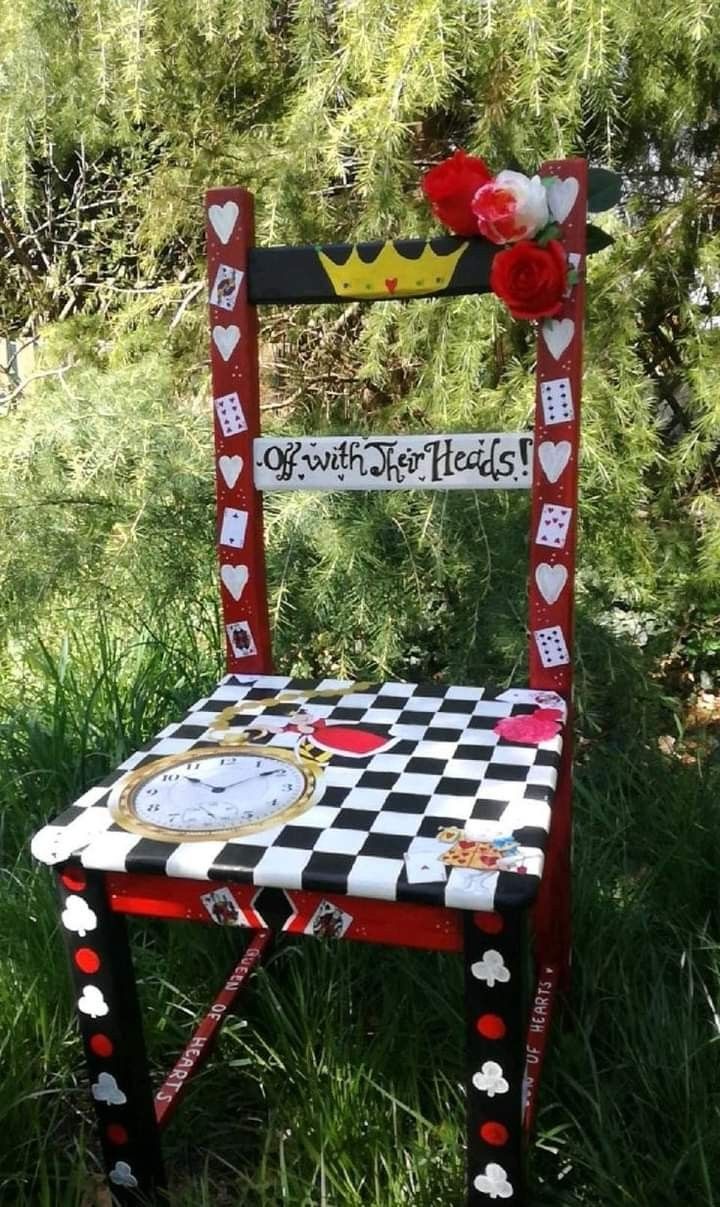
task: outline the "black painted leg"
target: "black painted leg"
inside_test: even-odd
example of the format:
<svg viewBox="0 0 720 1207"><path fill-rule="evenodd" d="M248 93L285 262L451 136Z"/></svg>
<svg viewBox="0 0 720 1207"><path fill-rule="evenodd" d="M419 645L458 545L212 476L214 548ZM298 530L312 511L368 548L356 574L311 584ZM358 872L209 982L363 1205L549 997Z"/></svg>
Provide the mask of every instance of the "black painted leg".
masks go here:
<svg viewBox="0 0 720 1207"><path fill-rule="evenodd" d="M465 917L465 983L467 1054L467 1145L468 1207L482 1207L496 1199L518 1207L525 1205L524 1150L522 1122L522 1089L525 1055L525 1019L524 916L515 914L468 913Z"/></svg>
<svg viewBox="0 0 720 1207"><path fill-rule="evenodd" d="M61 924L69 954L74 994L107 1175L116 1201L121 1204L136 1204L165 1199L162 1193L165 1184L160 1145L129 943L124 918L108 908L103 874L68 865L60 869L57 878L61 901Z"/></svg>

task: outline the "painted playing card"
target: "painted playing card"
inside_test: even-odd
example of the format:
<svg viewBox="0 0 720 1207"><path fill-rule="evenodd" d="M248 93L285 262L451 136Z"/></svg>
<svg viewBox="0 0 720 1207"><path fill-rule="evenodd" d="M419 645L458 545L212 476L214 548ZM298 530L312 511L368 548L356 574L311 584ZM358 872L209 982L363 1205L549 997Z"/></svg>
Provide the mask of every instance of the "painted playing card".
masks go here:
<svg viewBox="0 0 720 1207"><path fill-rule="evenodd" d="M214 404L223 436L228 437L247 430L247 424L239 397L236 391L214 399Z"/></svg>
<svg viewBox="0 0 720 1207"><path fill-rule="evenodd" d="M48 825L38 832L31 841L31 851L34 857L40 861L50 865L67 860L74 853L76 842L72 832L68 832L69 828Z"/></svg>
<svg viewBox="0 0 720 1207"><path fill-rule="evenodd" d="M505 853L502 845L496 845L495 841L482 841L463 839L458 842L447 852L442 857L442 861L452 867L465 868L488 871L497 867L500 860Z"/></svg>
<svg viewBox="0 0 720 1207"><path fill-rule="evenodd" d="M447 877L446 869L436 853L430 852L415 851L406 853L404 858L407 880L411 884L445 881Z"/></svg>
<svg viewBox="0 0 720 1207"><path fill-rule="evenodd" d="M241 549L244 545L248 519L247 511L234 508L224 508L220 536L220 545Z"/></svg>
<svg viewBox="0 0 720 1207"><path fill-rule="evenodd" d="M257 651L248 622L244 621L239 621L226 626L226 633L232 649L235 656L239 658L248 657L254 655Z"/></svg>
<svg viewBox="0 0 720 1207"><path fill-rule="evenodd" d="M582 261L582 256L578 253L569 252L567 255L568 264L570 269L579 272ZM563 297L569 297L575 285L568 283L569 284L564 292Z"/></svg>
<svg viewBox="0 0 720 1207"><path fill-rule="evenodd" d="M568 377L541 382L540 390L543 415L545 424L549 426L572 421L574 417L574 412L570 382Z"/></svg>
<svg viewBox="0 0 720 1207"><path fill-rule="evenodd" d="M569 653L561 627L556 625L533 631L533 635L543 668L549 668L568 664L570 660Z"/></svg>
<svg viewBox="0 0 720 1207"><path fill-rule="evenodd" d="M542 509L537 534L535 540L535 544L559 548L564 547L567 536L572 515L572 509L554 504L545 504Z"/></svg>
<svg viewBox="0 0 720 1207"><path fill-rule="evenodd" d="M541 691L524 688L525 689L508 689L496 696L498 700L511 703L532 704L539 708L552 708L560 710L564 720L567 715L567 705L564 699L557 693L553 691Z"/></svg>
<svg viewBox="0 0 720 1207"><path fill-rule="evenodd" d="M231 312L235 306L243 275L242 271L230 266L221 264L218 269L210 296L210 304Z"/></svg>
<svg viewBox="0 0 720 1207"><path fill-rule="evenodd" d="M487 844L465 839L461 839L448 851L441 856L442 862L452 867L467 868L475 868L486 867L489 866L481 861Z"/></svg>
<svg viewBox="0 0 720 1207"><path fill-rule="evenodd" d="M209 893L201 895L201 902L214 922L220 925L233 925L238 926L243 924L244 918L229 888L222 888Z"/></svg>
<svg viewBox="0 0 720 1207"><path fill-rule="evenodd" d="M304 933L312 935L317 938L343 938L353 921L353 917L342 910L337 906L326 900L322 900L305 928Z"/></svg>

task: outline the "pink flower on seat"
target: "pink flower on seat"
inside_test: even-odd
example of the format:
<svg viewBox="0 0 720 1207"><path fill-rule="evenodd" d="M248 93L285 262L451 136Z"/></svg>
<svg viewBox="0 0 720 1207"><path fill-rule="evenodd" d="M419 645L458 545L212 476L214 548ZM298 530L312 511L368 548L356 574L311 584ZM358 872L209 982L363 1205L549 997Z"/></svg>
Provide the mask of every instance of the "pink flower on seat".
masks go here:
<svg viewBox="0 0 720 1207"><path fill-rule="evenodd" d="M538 708L531 714L504 718L497 722L493 728L494 732L509 741L533 745L553 738L561 731L563 714L560 709L550 708Z"/></svg>

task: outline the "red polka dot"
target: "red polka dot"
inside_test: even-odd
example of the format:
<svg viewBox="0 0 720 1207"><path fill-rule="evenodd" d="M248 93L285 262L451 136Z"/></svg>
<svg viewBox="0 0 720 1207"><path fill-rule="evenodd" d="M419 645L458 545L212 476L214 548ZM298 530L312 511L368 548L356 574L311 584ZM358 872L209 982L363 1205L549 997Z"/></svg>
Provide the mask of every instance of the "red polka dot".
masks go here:
<svg viewBox="0 0 720 1207"><path fill-rule="evenodd" d="M476 1027L479 1034L486 1038L494 1040L502 1038L506 1032L506 1027L504 1022L498 1015L492 1014L483 1014L476 1020Z"/></svg>
<svg viewBox="0 0 720 1207"><path fill-rule="evenodd" d="M483 912L476 912L473 916L474 924L485 933L492 934L499 934L504 928L504 920L501 915L495 913Z"/></svg>
<svg viewBox="0 0 720 1207"><path fill-rule="evenodd" d="M127 1143L128 1139L128 1134L126 1129L122 1125L116 1124L112 1124L107 1127L106 1132L107 1137L110 1142L115 1145L123 1145Z"/></svg>
<svg viewBox="0 0 720 1207"><path fill-rule="evenodd" d="M80 892L86 888L87 880L85 873L82 868L77 867L67 869L60 876L61 882L65 888L72 892Z"/></svg>
<svg viewBox="0 0 720 1207"><path fill-rule="evenodd" d="M97 1034L90 1037L89 1045L93 1053L98 1056L106 1058L112 1055L114 1048L113 1044L109 1037L103 1034Z"/></svg>
<svg viewBox="0 0 720 1207"><path fill-rule="evenodd" d="M501 1146L507 1143L509 1136L507 1128L499 1122L490 1121L483 1124L479 1130L480 1137L487 1143L494 1146Z"/></svg>
<svg viewBox="0 0 720 1207"><path fill-rule="evenodd" d="M90 974L94 973L100 968L100 959L96 952L90 948L86 947L82 947L75 952L74 959L78 968L85 973Z"/></svg>

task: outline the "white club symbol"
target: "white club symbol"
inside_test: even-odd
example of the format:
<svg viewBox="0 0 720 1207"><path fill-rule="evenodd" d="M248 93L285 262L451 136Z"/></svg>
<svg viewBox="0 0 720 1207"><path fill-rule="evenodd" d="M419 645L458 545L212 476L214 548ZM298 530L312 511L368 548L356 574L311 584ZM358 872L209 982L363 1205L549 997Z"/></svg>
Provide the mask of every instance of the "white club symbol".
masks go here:
<svg viewBox="0 0 720 1207"><path fill-rule="evenodd" d="M487 1194L492 1199L506 1199L513 1196L513 1188L507 1177L506 1172L503 1167L495 1163L489 1163L485 1168L485 1173L474 1178L474 1187L481 1193Z"/></svg>
<svg viewBox="0 0 720 1207"><path fill-rule="evenodd" d="M77 1004L78 1010L94 1019L109 1014L109 1008L101 990L94 986L86 986Z"/></svg>
<svg viewBox="0 0 720 1207"><path fill-rule="evenodd" d="M496 982L505 983L511 981L510 973L504 962L502 955L494 949L489 949L483 956L481 960L474 963L471 967L472 974L475 978L486 982L489 988L493 988Z"/></svg>
<svg viewBox="0 0 720 1207"><path fill-rule="evenodd" d="M115 1106L123 1105L127 1102L127 1098L123 1091L119 1088L118 1084L114 1076L106 1072L100 1072L97 1082L93 1084L91 1088L92 1096L96 1101Z"/></svg>
<svg viewBox="0 0 720 1207"><path fill-rule="evenodd" d="M480 1072L474 1074L472 1081L475 1088L485 1093L491 1098L498 1094L503 1094L509 1091L509 1082L504 1078L502 1067L494 1061L485 1061L482 1066Z"/></svg>
<svg viewBox="0 0 720 1207"><path fill-rule="evenodd" d="M97 918L95 913L81 897L71 894L66 898L65 907L61 915L62 922L67 930L77 933L80 937L84 937L87 933L94 930L97 925Z"/></svg>
<svg viewBox="0 0 720 1207"><path fill-rule="evenodd" d="M133 1174L131 1168L126 1161L117 1161L109 1174L110 1181L117 1185L135 1189L138 1185L137 1180Z"/></svg>

